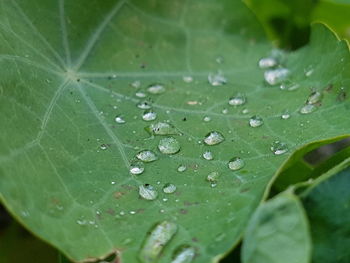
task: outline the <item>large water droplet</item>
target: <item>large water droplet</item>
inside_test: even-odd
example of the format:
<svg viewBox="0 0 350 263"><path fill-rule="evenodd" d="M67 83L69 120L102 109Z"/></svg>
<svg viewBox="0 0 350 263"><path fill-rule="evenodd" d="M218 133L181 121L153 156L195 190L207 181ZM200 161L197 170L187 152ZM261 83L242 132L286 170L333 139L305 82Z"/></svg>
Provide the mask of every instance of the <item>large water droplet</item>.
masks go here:
<svg viewBox="0 0 350 263"><path fill-rule="evenodd" d="M308 104L304 105L304 106L300 108L299 112L302 114L309 114L315 111L316 111L317 107L316 105L312 104Z"/></svg>
<svg viewBox="0 0 350 263"><path fill-rule="evenodd" d="M164 185L163 190L164 193L170 194L175 192L177 188L174 184L168 183Z"/></svg>
<svg viewBox="0 0 350 263"><path fill-rule="evenodd" d="M227 80L225 76L220 72L214 74L212 73L211 72L208 76L208 82L213 86L221 86L227 83Z"/></svg>
<svg viewBox="0 0 350 263"><path fill-rule="evenodd" d="M152 186L149 184L145 184L140 186L139 187L139 194L143 199L150 200L155 200L157 198L158 194L157 190Z"/></svg>
<svg viewBox="0 0 350 263"><path fill-rule="evenodd" d="M141 101L143 102L139 102L137 105L137 107L144 110L151 109L151 103L147 101Z"/></svg>
<svg viewBox="0 0 350 263"><path fill-rule="evenodd" d="M204 159L209 160L213 160L214 157L211 151L205 151L202 156L203 156Z"/></svg>
<svg viewBox="0 0 350 263"><path fill-rule="evenodd" d="M154 135L172 135L177 134L176 128L171 124L166 122L159 122L155 123L146 128L147 131Z"/></svg>
<svg viewBox="0 0 350 263"><path fill-rule="evenodd" d="M180 151L180 144L175 138L171 137L166 137L168 138L164 138L159 141L158 148L163 154L174 154Z"/></svg>
<svg viewBox="0 0 350 263"><path fill-rule="evenodd" d="M147 110L143 113L142 118L143 120L148 121L152 121L156 119L157 117L157 113L151 110Z"/></svg>
<svg viewBox="0 0 350 263"><path fill-rule="evenodd" d="M177 224L167 221L163 221L155 226L147 237L143 244L141 249L139 255L140 260L144 263L152 263L156 262L161 253L163 249L170 241L177 232Z"/></svg>
<svg viewBox="0 0 350 263"><path fill-rule="evenodd" d="M235 171L243 168L245 164L244 160L239 157L235 157L231 159L228 163L229 170L230 169Z"/></svg>
<svg viewBox="0 0 350 263"><path fill-rule="evenodd" d="M159 94L164 93L166 89L165 88L162 84L154 84L150 85L147 89L148 92L152 94Z"/></svg>
<svg viewBox="0 0 350 263"><path fill-rule="evenodd" d="M242 94L238 93L240 94L237 94L237 95L230 98L228 103L230 104L228 105L237 106L244 105L246 102L246 97Z"/></svg>
<svg viewBox="0 0 350 263"><path fill-rule="evenodd" d="M264 76L265 80L268 84L273 85L279 84L286 80L290 73L290 72L288 69L284 68L277 68L279 69L268 70L264 72Z"/></svg>
<svg viewBox="0 0 350 263"><path fill-rule="evenodd" d="M176 250L173 256L173 261L172 259L171 263L191 263L193 260L195 256L195 250L193 247L187 246L183 246L177 249Z"/></svg>
<svg viewBox="0 0 350 263"><path fill-rule="evenodd" d="M286 153L288 151L288 147L287 144L279 141L276 141L272 143L270 149L273 153L273 154L278 155L280 155Z"/></svg>
<svg viewBox="0 0 350 263"><path fill-rule="evenodd" d="M119 115L115 117L115 122L119 124L123 124L126 123L126 122L122 116Z"/></svg>
<svg viewBox="0 0 350 263"><path fill-rule="evenodd" d="M309 95L309 96L307 100L307 104L315 104L320 102L322 98L322 93L318 92L319 91L315 91L313 92Z"/></svg>
<svg viewBox="0 0 350 263"><path fill-rule="evenodd" d="M130 169L129 170L131 174L136 175L142 174L144 171L144 165L140 162L135 162L130 165Z"/></svg>
<svg viewBox="0 0 350 263"><path fill-rule="evenodd" d="M272 57L265 57L267 58L263 58L259 60L258 64L260 68L264 69L271 68L277 66L278 63L276 59Z"/></svg>
<svg viewBox="0 0 350 263"><path fill-rule="evenodd" d="M249 125L254 128L259 127L262 125L263 125L263 119L261 117L257 116L252 116L249 120Z"/></svg>
<svg viewBox="0 0 350 263"><path fill-rule="evenodd" d="M178 166L177 170L178 172L182 172L186 171L187 167L185 165L182 165Z"/></svg>
<svg viewBox="0 0 350 263"><path fill-rule="evenodd" d="M151 162L157 160L157 156L156 155L153 151L148 150L144 150L137 153L136 157L140 160L144 162Z"/></svg>
<svg viewBox="0 0 350 263"><path fill-rule="evenodd" d="M204 143L208 145L216 145L224 141L224 137L221 133L216 131L212 131L207 134L204 139Z"/></svg>

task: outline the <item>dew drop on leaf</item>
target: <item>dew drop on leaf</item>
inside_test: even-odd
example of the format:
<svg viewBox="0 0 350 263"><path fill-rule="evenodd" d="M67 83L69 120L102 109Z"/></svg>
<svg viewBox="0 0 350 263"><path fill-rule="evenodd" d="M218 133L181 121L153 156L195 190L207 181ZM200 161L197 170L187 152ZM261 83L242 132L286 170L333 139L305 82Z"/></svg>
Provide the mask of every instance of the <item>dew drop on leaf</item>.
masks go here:
<svg viewBox="0 0 350 263"><path fill-rule="evenodd" d="M302 114L309 114L317 110L317 106L313 104L308 104L304 105L304 106L300 108L299 112Z"/></svg>
<svg viewBox="0 0 350 263"><path fill-rule="evenodd" d="M146 200L155 200L157 198L158 194L157 190L151 185L149 184L145 184L140 186L139 187L139 193L140 197Z"/></svg>
<svg viewBox="0 0 350 263"><path fill-rule="evenodd" d="M207 116L206 115L203 119L204 122L208 122L211 121L211 117Z"/></svg>
<svg viewBox="0 0 350 263"><path fill-rule="evenodd" d="M141 98L145 98L146 96L147 95L143 92L137 92L136 91L135 96Z"/></svg>
<svg viewBox="0 0 350 263"><path fill-rule="evenodd" d="M115 122L119 124L123 124L126 123L125 119L121 116L119 115L115 117Z"/></svg>
<svg viewBox="0 0 350 263"><path fill-rule="evenodd" d="M214 157L211 151L205 151L202 156L204 156L202 157L206 160L213 160Z"/></svg>
<svg viewBox="0 0 350 263"><path fill-rule="evenodd" d="M237 106L244 105L246 102L246 97L242 94L238 93L240 94L237 94L237 95L230 98L228 103L230 104L228 105Z"/></svg>
<svg viewBox="0 0 350 263"><path fill-rule="evenodd" d="M291 116L289 112L290 111L285 110L287 111L284 111L281 115L281 119L286 120L290 118Z"/></svg>
<svg viewBox="0 0 350 263"><path fill-rule="evenodd" d="M220 132L216 131L212 131L207 134L204 139L204 143L208 145L216 145L224 141L224 137Z"/></svg>
<svg viewBox="0 0 350 263"><path fill-rule="evenodd" d="M290 71L288 69L284 68L277 68L279 69L268 70L264 72L264 76L265 80L268 84L273 85L279 84L286 80L286 79L289 75Z"/></svg>
<svg viewBox="0 0 350 263"><path fill-rule="evenodd" d="M183 76L183 80L185 83L189 83L193 82L193 77L191 76Z"/></svg>
<svg viewBox="0 0 350 263"><path fill-rule="evenodd" d="M167 221L162 222L157 224L152 230L146 238L141 248L139 255L140 260L144 263L152 263L156 262L161 253L163 249L171 240L177 232L177 224Z"/></svg>
<svg viewBox="0 0 350 263"><path fill-rule="evenodd" d="M277 66L278 63L276 59L272 57L265 57L267 58L263 58L259 60L258 64L261 69L265 69L270 68Z"/></svg>
<svg viewBox="0 0 350 263"><path fill-rule="evenodd" d="M318 92L319 91L315 91L313 92L309 95L309 96L307 100L307 104L315 104L320 102L322 98L322 93Z"/></svg>
<svg viewBox="0 0 350 263"><path fill-rule="evenodd" d="M159 94L164 93L166 89L165 89L164 85L160 84L153 84L151 85L147 88L147 91L152 94Z"/></svg>
<svg viewBox="0 0 350 263"><path fill-rule="evenodd" d="M239 157L233 157L228 163L229 170L230 169L235 171L243 168L245 164L244 160Z"/></svg>
<svg viewBox="0 0 350 263"><path fill-rule="evenodd" d="M212 171L214 172L211 172L207 175L206 180L210 182L216 182L219 176L219 173L216 171Z"/></svg>
<svg viewBox="0 0 350 263"><path fill-rule="evenodd" d="M172 259L171 263L191 263L193 260L195 256L195 250L193 247L187 246L181 246L180 248L176 249Z"/></svg>
<svg viewBox="0 0 350 263"><path fill-rule="evenodd" d="M106 144L101 144L100 147L101 150L106 150L108 147L108 145Z"/></svg>
<svg viewBox="0 0 350 263"><path fill-rule="evenodd" d="M187 167L184 165L179 165L177 169L178 172L183 172L187 170Z"/></svg>
<svg viewBox="0 0 350 263"><path fill-rule="evenodd" d="M158 159L156 154L153 151L149 150L142 150L144 151L141 151L136 155L137 159L138 159L144 162L152 162Z"/></svg>
<svg viewBox="0 0 350 263"><path fill-rule="evenodd" d="M151 108L151 103L147 101L141 101L143 102L139 102L137 105L137 107L141 109L146 110Z"/></svg>
<svg viewBox="0 0 350 263"><path fill-rule="evenodd" d="M147 110L143 113L142 118L143 120L148 121L152 121L156 119L157 117L157 113L151 110Z"/></svg>
<svg viewBox="0 0 350 263"><path fill-rule="evenodd" d="M130 85L135 88L139 88L141 86L141 82L138 80L134 80L136 81L133 81Z"/></svg>
<svg viewBox="0 0 350 263"><path fill-rule="evenodd" d="M249 120L249 124L251 128L252 127L254 128L262 126L263 124L264 123L262 118L261 117L254 115L256 116L252 116Z"/></svg>
<svg viewBox="0 0 350 263"><path fill-rule="evenodd" d="M167 137L160 140L158 146L159 151L164 154L174 154L180 151L180 144L175 138L171 137Z"/></svg>
<svg viewBox="0 0 350 263"><path fill-rule="evenodd" d="M216 73L210 73L208 76L208 82L213 86L221 86L227 83L227 80L225 76L220 72Z"/></svg>
<svg viewBox="0 0 350 263"><path fill-rule="evenodd" d="M286 153L288 151L288 147L287 144L279 141L274 141L271 145L270 150L274 153L272 154L279 155Z"/></svg>
<svg viewBox="0 0 350 263"><path fill-rule="evenodd" d="M155 123L146 128L147 131L154 135L172 135L177 134L176 128L171 124L166 122L159 122Z"/></svg>
<svg viewBox="0 0 350 263"><path fill-rule="evenodd" d="M177 188L174 184L168 183L164 185L163 190L164 193L170 194L175 192Z"/></svg>
<svg viewBox="0 0 350 263"><path fill-rule="evenodd" d="M129 170L131 174L136 175L142 174L144 171L144 165L140 162L135 162L130 165L130 169Z"/></svg>

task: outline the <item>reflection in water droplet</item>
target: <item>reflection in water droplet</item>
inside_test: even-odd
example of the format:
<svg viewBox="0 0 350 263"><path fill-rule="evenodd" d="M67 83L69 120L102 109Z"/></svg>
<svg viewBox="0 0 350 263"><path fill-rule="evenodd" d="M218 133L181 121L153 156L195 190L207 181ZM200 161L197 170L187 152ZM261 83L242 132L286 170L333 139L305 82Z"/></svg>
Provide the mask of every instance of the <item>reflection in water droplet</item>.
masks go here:
<svg viewBox="0 0 350 263"><path fill-rule="evenodd" d="M165 92L165 87L161 84L154 84L150 85L147 89L148 92L152 94L160 94L164 92Z"/></svg>
<svg viewBox="0 0 350 263"><path fill-rule="evenodd" d="M164 193L170 194L175 192L177 188L174 184L168 183L164 185L163 190Z"/></svg>
<svg viewBox="0 0 350 263"><path fill-rule="evenodd" d="M191 76L183 76L183 80L185 83L189 83L193 82L193 77Z"/></svg>
<svg viewBox="0 0 350 263"><path fill-rule="evenodd" d="M174 154L180 151L180 144L175 138L171 137L166 137L168 138L164 138L159 141L158 148L163 154Z"/></svg>
<svg viewBox="0 0 350 263"><path fill-rule="evenodd" d="M139 102L137 105L137 107L144 110L152 108L151 107L151 103L147 101L141 101L143 102Z"/></svg>
<svg viewBox="0 0 350 263"><path fill-rule="evenodd" d="M156 155L153 151L148 150L144 150L137 153L136 157L140 160L144 162L151 162L157 160L157 156Z"/></svg>
<svg viewBox="0 0 350 263"><path fill-rule="evenodd" d="M147 121L151 121L156 119L157 117L157 113L151 110L147 110L143 113L142 118L143 120Z"/></svg>
<svg viewBox="0 0 350 263"><path fill-rule="evenodd" d="M143 199L150 200L155 200L157 198L158 194L158 193L154 187L148 184L144 184L144 185L139 186L139 194Z"/></svg>
<svg viewBox="0 0 350 263"><path fill-rule="evenodd" d="M216 171L212 171L214 172L210 172L207 176L206 180L210 182L216 182L219 176L219 173Z"/></svg>
<svg viewBox="0 0 350 263"><path fill-rule="evenodd" d="M230 98L228 104L234 106L238 106L242 105L246 103L246 97L242 94L238 93L240 94L237 94L237 95Z"/></svg>
<svg viewBox="0 0 350 263"><path fill-rule="evenodd" d="M258 116L252 116L249 121L249 125L254 128L259 127L264 123L262 118Z"/></svg>
<svg viewBox="0 0 350 263"><path fill-rule="evenodd" d="M130 169L129 170L131 174L136 175L142 174L144 171L144 167L142 163L140 162L134 162L136 163L132 163L130 166Z"/></svg>
<svg viewBox="0 0 350 263"><path fill-rule="evenodd" d="M243 168L245 164L244 160L239 157L235 157L231 159L228 163L229 170L230 169L235 171Z"/></svg>
<svg viewBox="0 0 350 263"><path fill-rule="evenodd" d="M263 58L259 60L258 64L261 69L265 69L270 68L277 66L278 63L276 59L272 57L265 57L267 58Z"/></svg>
<svg viewBox="0 0 350 263"><path fill-rule="evenodd" d="M177 170L178 172L182 172L186 171L187 167L185 165L182 165L178 166Z"/></svg>
<svg viewBox="0 0 350 263"><path fill-rule="evenodd" d="M173 256L173 261L172 259L171 263L191 263L193 260L195 256L195 250L193 247L187 246L181 246L180 248L176 249L176 250Z"/></svg>
<svg viewBox="0 0 350 263"><path fill-rule="evenodd" d="M115 122L119 124L123 124L126 123L126 122L123 117L119 115L120 116L116 116L115 118Z"/></svg>
<svg viewBox="0 0 350 263"><path fill-rule="evenodd" d="M155 226L147 237L143 244L141 249L139 255L140 260L144 263L152 263L156 262L161 253L163 249L171 240L177 231L177 224L167 221L163 221Z"/></svg>
<svg viewBox="0 0 350 263"><path fill-rule="evenodd" d="M227 83L227 80L221 72L220 72L213 74L214 73L210 73L208 76L208 82L213 86L221 86Z"/></svg>
<svg viewBox="0 0 350 263"><path fill-rule="evenodd" d="M273 153L273 154L278 155L280 155L286 153L288 151L288 147L287 144L279 141L276 141L272 143L270 149Z"/></svg>
<svg viewBox="0 0 350 263"><path fill-rule="evenodd" d="M208 145L216 145L224 141L224 137L221 133L216 131L212 131L207 134L204 139L204 143Z"/></svg>
<svg viewBox="0 0 350 263"><path fill-rule="evenodd" d="M288 69L284 68L277 68L279 69L268 70L264 72L264 76L265 80L268 84L273 85L279 84L286 80L289 75L290 71Z"/></svg>
<svg viewBox="0 0 350 263"><path fill-rule="evenodd" d="M155 123L146 128L147 131L154 135L172 135L177 134L176 128L171 124L166 122L159 122Z"/></svg>
<svg viewBox="0 0 350 263"><path fill-rule="evenodd" d="M302 114L309 114L315 111L316 111L317 107L316 105L312 104L308 104L304 105L303 107L301 107L299 112Z"/></svg>
<svg viewBox="0 0 350 263"><path fill-rule="evenodd" d="M322 93L318 92L319 91L315 91L313 92L309 95L309 96L307 100L307 104L315 104L320 102L322 98Z"/></svg>
<svg viewBox="0 0 350 263"><path fill-rule="evenodd" d="M213 160L214 157L213 156L212 152L208 151L205 151L202 156L203 156L204 159L209 160Z"/></svg>

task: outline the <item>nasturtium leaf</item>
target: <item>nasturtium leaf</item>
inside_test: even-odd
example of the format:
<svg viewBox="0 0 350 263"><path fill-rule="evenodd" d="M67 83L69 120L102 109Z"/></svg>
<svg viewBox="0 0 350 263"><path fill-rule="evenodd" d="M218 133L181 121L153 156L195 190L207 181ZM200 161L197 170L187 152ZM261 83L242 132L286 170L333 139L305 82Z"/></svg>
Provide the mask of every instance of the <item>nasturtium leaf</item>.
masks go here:
<svg viewBox="0 0 350 263"><path fill-rule="evenodd" d="M284 161L297 149L309 143L350 133L348 93L349 80L349 49L344 41L340 41L324 26L315 24L310 44L301 50L288 54L273 49L253 16L240 1L119 1L115 0L89 1L0 0L0 122L0 185L1 199L9 211L26 227L76 261L92 260L117 251L122 262L146 261L141 249L159 235L169 236L167 225L177 225L159 253L156 242L150 253L158 253L155 260L168 263L184 246L195 252L193 262L215 262L237 243L250 216L263 197L266 187ZM266 84L264 70L258 67L258 60L274 55L280 66L288 70L266 73L269 83L284 80L282 87ZM157 161L143 162L135 156L143 150L155 152ZM170 142L180 150L164 154L159 151L159 141ZM243 167L233 170L228 167L228 161L238 157L243 161ZM202 141L209 133L223 136L223 140L213 137L217 143L210 145ZM233 96L245 96L244 104L233 106L228 103ZM248 121L254 116L261 118L263 124L252 128ZM143 116L149 109L157 113L154 120L144 120ZM175 128L168 134L149 127L164 128L164 123ZM177 188L173 193L163 192L164 186L171 184ZM208 181L207 176L213 172L217 173L214 181ZM211 152L212 160L202 157L207 150ZM305 105L311 94L313 103Z"/></svg>
<svg viewBox="0 0 350 263"><path fill-rule="evenodd" d="M310 228L313 244L313 251L312 262L317 263L345 263L350 261L350 254L349 250L350 244L350 194L349 190L350 182L350 167L349 169L350 160L348 159L317 179L314 184L305 191L302 195L302 200L310 222Z"/></svg>
<svg viewBox="0 0 350 263"><path fill-rule="evenodd" d="M286 263L309 263L311 256L311 240L309 231L308 220L302 205L298 198L292 193L288 192L284 192L263 204L256 210L251 219L246 230L242 250L242 257L243 263L268 263L281 262L281 260Z"/></svg>

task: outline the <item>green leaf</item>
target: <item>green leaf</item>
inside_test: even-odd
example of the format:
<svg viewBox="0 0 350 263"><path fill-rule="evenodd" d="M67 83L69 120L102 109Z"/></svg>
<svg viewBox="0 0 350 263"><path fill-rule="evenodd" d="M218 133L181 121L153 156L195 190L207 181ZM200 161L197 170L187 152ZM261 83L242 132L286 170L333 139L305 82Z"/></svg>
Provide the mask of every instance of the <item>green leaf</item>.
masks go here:
<svg viewBox="0 0 350 263"><path fill-rule="evenodd" d="M0 0L0 120L4 125L0 132L0 196L7 209L26 227L76 261L93 260L118 251L122 262L138 262L143 245L151 245L159 262L170 262L177 252L195 252L194 262L217 261L238 242L248 219L263 197L266 188L278 169L294 151L306 144L349 133L349 102L346 95L349 84L349 51L345 42L339 40L323 25L315 25L310 45L296 52L282 55L282 64L291 71L286 85L297 83L300 87L294 91L280 90L278 85L272 87L264 81L264 71L257 66L259 59L271 55L272 46L265 39L259 24L240 1L111 1L46 1L42 0L14 1ZM322 94L322 103L315 103L313 114L299 114L313 88ZM227 85L213 86L208 83L208 75L219 70L227 79ZM204 145L203 138L212 131L218 131L225 139L217 145ZM152 150L156 155L156 160L141 165L135 156L142 150ZM170 123L171 135L158 135L160 127L150 130L148 126L157 122ZM144 110L136 106L140 102L143 108L150 104L157 117L154 121L143 121ZM248 101L240 106L228 105L229 98L240 93L245 95ZM255 114L263 118L263 125L254 128L249 126L249 120ZM207 160L201 156L208 150L213 154L213 160ZM153 88L149 92L148 85L162 84L165 89ZM290 112L290 119L280 119L285 109ZM172 137L180 143L166 143L165 137ZM161 139L163 149L172 154L162 154L158 148ZM188 167L183 173L178 171L179 165ZM228 161L238 156L230 165L234 170L228 169ZM171 231L163 225L177 225ZM162 243L157 242L157 234L162 236ZM168 194L161 190L166 184ZM157 250L160 243L164 250Z"/></svg>
<svg viewBox="0 0 350 263"><path fill-rule="evenodd" d="M350 261L350 254L349 250L350 242L349 236L350 230L350 195L349 191L350 181L350 167L349 169L350 160L348 159L317 179L314 184L310 187L302 194L304 207L311 223L311 232L313 243L313 262L316 263L345 263Z"/></svg>
<svg viewBox="0 0 350 263"><path fill-rule="evenodd" d="M243 263L268 263L281 262L281 258L286 263L308 263L311 256L311 241L309 231L308 222L302 205L297 197L293 193L285 192L262 204L253 215L250 221L245 234L242 251Z"/></svg>

